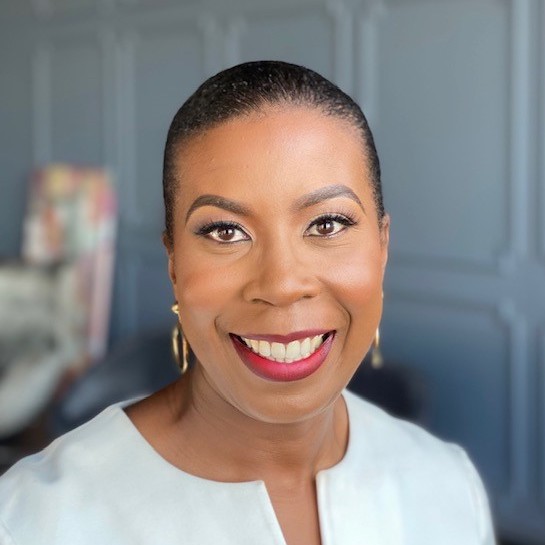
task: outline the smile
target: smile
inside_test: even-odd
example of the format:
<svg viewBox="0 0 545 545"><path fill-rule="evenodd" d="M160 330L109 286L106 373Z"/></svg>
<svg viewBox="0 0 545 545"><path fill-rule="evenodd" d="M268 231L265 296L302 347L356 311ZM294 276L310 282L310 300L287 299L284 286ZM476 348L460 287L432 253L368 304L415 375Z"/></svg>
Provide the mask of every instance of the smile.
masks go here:
<svg viewBox="0 0 545 545"><path fill-rule="evenodd" d="M272 361L289 364L307 358L320 347L330 333L325 334L308 337L298 340L294 340L286 344L278 342L269 342L266 340L260 340L243 337L239 337L253 352Z"/></svg>
<svg viewBox="0 0 545 545"><path fill-rule="evenodd" d="M276 381L291 381L303 379L318 370L327 358L335 336L335 330L324 333L315 331L298 337L294 335L284 336L243 336L230 334L235 350L245 365L259 377Z"/></svg>

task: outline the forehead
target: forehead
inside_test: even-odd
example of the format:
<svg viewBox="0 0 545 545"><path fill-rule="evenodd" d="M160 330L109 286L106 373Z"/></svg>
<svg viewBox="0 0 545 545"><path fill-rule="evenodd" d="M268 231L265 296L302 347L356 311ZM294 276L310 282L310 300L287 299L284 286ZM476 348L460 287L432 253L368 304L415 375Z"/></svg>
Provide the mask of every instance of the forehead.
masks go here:
<svg viewBox="0 0 545 545"><path fill-rule="evenodd" d="M243 191L247 184L268 185L271 190L280 188L285 192L291 188L304 190L307 185L311 189L317 184L344 183L350 185L368 186L368 172L362 137L359 129L346 120L324 113L316 108L288 106L273 106L233 118L191 138L181 146L176 162L176 169L185 193L217 192L218 188Z"/></svg>

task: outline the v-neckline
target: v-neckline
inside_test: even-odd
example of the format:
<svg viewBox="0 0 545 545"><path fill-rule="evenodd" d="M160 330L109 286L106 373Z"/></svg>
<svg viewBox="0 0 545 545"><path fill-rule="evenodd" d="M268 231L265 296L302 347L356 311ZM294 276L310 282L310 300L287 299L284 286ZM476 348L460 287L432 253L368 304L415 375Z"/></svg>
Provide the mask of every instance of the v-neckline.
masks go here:
<svg viewBox="0 0 545 545"><path fill-rule="evenodd" d="M260 499L254 503L259 507L266 525L270 531L272 540L271 545L287 545L280 523L264 480L226 482L209 479L189 473L175 466L158 453L138 429L126 413L124 409L145 396L135 398L117 403L111 407L115 414L120 418L123 425L130 433L131 438L136 441L146 453L148 459L162 472L166 472L174 484L177 478L186 485L208 489L213 494L220 491L223 493L227 490L248 495L255 495ZM335 476L342 473L351 463L357 449L355 443L357 439L351 432L354 419L353 394L345 390L341 393L346 406L348 425L348 440L346 450L342 459L334 465L326 469L320 470L316 475L316 495L321 545L331 545L328 537L331 533L329 529L327 508L329 504L328 483L335 481Z"/></svg>
<svg viewBox="0 0 545 545"><path fill-rule="evenodd" d="M242 481L219 481L198 476L185 471L177 467L164 458L149 442L138 429L126 413L124 409L146 397L141 396L116 403L110 407L123 421L124 426L131 430L133 436L148 452L155 460L155 462L168 467L170 471L174 470L180 474L186 479L195 480L195 484L202 484L206 483L212 486L216 485L220 486L232 486L265 484L264 480ZM353 451L357 449L354 444L355 440L351 432L351 426L354 419L354 408L351 406L353 402L352 397L356 395L343 389L342 396L346 406L348 425L348 441L344 456L341 460L331 467L318 471L316 475L316 479L322 474L341 471L344 466L349 464L349 462L353 456Z"/></svg>

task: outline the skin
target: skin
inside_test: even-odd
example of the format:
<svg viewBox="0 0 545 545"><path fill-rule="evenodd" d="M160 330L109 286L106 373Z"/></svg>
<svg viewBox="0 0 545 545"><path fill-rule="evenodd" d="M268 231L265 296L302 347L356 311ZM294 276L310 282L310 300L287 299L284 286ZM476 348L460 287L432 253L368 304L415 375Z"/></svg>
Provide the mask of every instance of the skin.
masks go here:
<svg viewBox="0 0 545 545"><path fill-rule="evenodd" d="M176 383L126 410L129 417L161 456L185 472L223 482L264 480L288 545L320 543L315 486L316 473L341 461L348 443L348 420L342 392L370 347L381 317L383 276L387 260L389 219L378 220L360 135L349 123L309 107L276 106L228 121L192 139L180 149L177 168L179 187L175 210L173 245L167 246L170 277L179 306L181 327L197 358L198 364ZM336 330L329 357L315 373L303 379L290 382L277 382L260 378L244 365L236 352L229 334L285 334L308 329ZM197 198L212 194L237 202L246 209L244 214L209 205L191 209ZM301 208L303 198L332 186L343 186L345 193ZM221 221L235 222L240 228L200 233L203 225ZM336 221L315 221L326 213L350 217L355 225L346 226Z"/></svg>

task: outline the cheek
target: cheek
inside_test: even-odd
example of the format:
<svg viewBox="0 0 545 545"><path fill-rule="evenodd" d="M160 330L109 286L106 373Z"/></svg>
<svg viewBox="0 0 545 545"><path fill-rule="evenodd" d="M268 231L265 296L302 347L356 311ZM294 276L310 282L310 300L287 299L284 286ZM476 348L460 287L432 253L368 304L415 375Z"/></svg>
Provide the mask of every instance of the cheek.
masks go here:
<svg viewBox="0 0 545 545"><path fill-rule="evenodd" d="M382 292L383 272L380 247L375 244L368 244L362 243L357 251L347 252L336 260L337 265L332 267L330 262L326 268L327 282L338 300L342 303L352 319L364 317L368 319L372 326L380 316L382 305Z"/></svg>
<svg viewBox="0 0 545 545"><path fill-rule="evenodd" d="M335 283L335 297L340 301L347 316L347 327L343 350L343 361L350 378L362 361L370 348L381 319L382 309L383 271L380 260L380 251L366 251L352 256L344 262L342 267L338 268Z"/></svg>
<svg viewBox="0 0 545 545"><path fill-rule="evenodd" d="M221 267L216 263L212 263L204 256L200 259L191 258L189 252L180 254L176 271L177 282L176 293L181 309L182 327L186 321L188 330L197 329L201 331L213 328L216 317L229 307L238 288L236 280L233 276L225 273L225 267Z"/></svg>

